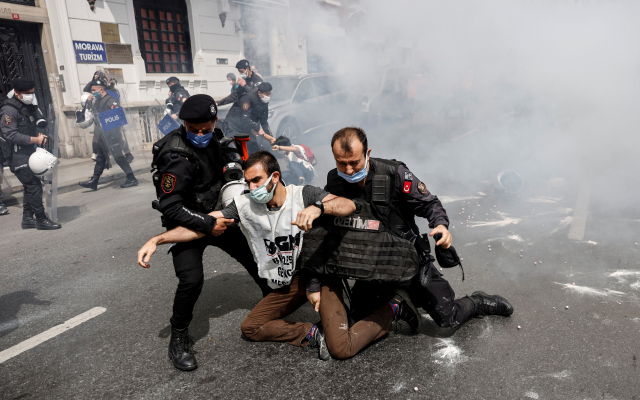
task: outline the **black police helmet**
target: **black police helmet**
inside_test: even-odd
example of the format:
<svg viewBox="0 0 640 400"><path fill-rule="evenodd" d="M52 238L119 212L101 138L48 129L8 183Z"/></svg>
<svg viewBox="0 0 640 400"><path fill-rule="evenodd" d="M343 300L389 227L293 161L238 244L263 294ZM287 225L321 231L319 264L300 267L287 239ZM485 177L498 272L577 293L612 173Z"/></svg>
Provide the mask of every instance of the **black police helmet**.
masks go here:
<svg viewBox="0 0 640 400"><path fill-rule="evenodd" d="M213 120L217 117L217 107L214 100L211 96L204 94L197 94L188 98L185 101L179 111L179 118L193 123L201 123Z"/></svg>
<svg viewBox="0 0 640 400"><path fill-rule="evenodd" d="M250 70L250 63L245 59L238 61L235 67L237 68L235 69L245 69L249 68Z"/></svg>

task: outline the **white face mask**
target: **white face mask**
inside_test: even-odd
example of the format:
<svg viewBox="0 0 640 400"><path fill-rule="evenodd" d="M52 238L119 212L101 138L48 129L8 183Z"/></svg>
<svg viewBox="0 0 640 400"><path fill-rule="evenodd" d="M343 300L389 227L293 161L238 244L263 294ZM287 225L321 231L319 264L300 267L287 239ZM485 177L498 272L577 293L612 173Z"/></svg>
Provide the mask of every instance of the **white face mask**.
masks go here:
<svg viewBox="0 0 640 400"><path fill-rule="evenodd" d="M269 103L270 99L270 96L263 96L265 97L261 97L261 101L264 103Z"/></svg>
<svg viewBox="0 0 640 400"><path fill-rule="evenodd" d="M240 77L243 79L247 79L248 77L248 76L247 72L240 74Z"/></svg>
<svg viewBox="0 0 640 400"><path fill-rule="evenodd" d="M22 94L22 99L20 99L23 103L29 105L34 103L35 95L35 94L31 93L33 94Z"/></svg>
<svg viewBox="0 0 640 400"><path fill-rule="evenodd" d="M233 85L233 82L230 80L228 80L228 83L231 85Z"/></svg>

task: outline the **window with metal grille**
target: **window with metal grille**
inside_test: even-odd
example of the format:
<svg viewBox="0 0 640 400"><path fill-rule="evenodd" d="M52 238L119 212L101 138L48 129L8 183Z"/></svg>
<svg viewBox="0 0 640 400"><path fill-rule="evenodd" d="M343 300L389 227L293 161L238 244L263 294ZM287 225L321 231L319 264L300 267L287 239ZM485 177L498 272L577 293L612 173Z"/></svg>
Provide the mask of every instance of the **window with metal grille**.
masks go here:
<svg viewBox="0 0 640 400"><path fill-rule="evenodd" d="M139 46L148 73L192 73L193 69L186 4L184 0L134 0L134 4Z"/></svg>

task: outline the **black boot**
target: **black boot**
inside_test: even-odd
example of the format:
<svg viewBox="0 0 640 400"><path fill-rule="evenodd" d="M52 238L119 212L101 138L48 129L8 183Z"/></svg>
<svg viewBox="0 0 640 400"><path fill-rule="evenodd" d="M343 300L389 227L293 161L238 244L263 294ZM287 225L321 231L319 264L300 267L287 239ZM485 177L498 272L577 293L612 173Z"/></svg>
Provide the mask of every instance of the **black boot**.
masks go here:
<svg viewBox="0 0 640 400"><path fill-rule="evenodd" d="M421 322L421 316L416 308L411 301L407 292L401 289L396 289L393 296L389 302L397 306L397 312L395 318L396 320L403 320L408 323L412 331L416 331Z"/></svg>
<svg viewBox="0 0 640 400"><path fill-rule="evenodd" d="M126 188L133 187L138 185L138 181L137 180L133 174L128 174L127 177L126 181L119 187L124 188Z"/></svg>
<svg viewBox="0 0 640 400"><path fill-rule="evenodd" d="M472 300L476 307L476 317L482 317L486 315L499 315L507 317L513 313L514 309L507 299L497 295L489 295L481 291L477 291L468 297Z"/></svg>
<svg viewBox="0 0 640 400"><path fill-rule="evenodd" d="M45 215L36 217L36 228L39 230L52 230L59 229L61 228L61 224L52 221Z"/></svg>
<svg viewBox="0 0 640 400"><path fill-rule="evenodd" d="M193 346L194 342L192 337L188 335L187 328L180 330L172 329L171 337L168 350L168 354L174 365L178 369L184 371L190 371L196 369L198 365L194 353Z"/></svg>
<svg viewBox="0 0 640 400"><path fill-rule="evenodd" d="M33 217L33 214L27 212L23 212L23 217L21 227L22 225L22 229L29 229L36 228L36 221Z"/></svg>
<svg viewBox="0 0 640 400"><path fill-rule="evenodd" d="M79 182L79 185L82 187L94 190L97 190L98 184L99 176L98 176L94 174L88 181L83 182Z"/></svg>

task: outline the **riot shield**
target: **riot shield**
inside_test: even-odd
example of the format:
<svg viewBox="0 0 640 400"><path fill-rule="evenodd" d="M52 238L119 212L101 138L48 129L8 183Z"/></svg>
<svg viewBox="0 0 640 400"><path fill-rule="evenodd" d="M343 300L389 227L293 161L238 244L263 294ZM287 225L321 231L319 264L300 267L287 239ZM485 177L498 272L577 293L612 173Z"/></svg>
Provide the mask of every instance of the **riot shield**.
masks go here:
<svg viewBox="0 0 640 400"><path fill-rule="evenodd" d="M58 178L58 162L52 169L42 176L44 186L43 190L45 199L45 209L51 221L57 222L57 200ZM53 105L49 104L46 114L47 120L47 126L45 129L45 135L49 137L45 144L45 149L55 156L59 158L59 151L58 147L59 143L58 120L54 111Z"/></svg>
<svg viewBox="0 0 640 400"><path fill-rule="evenodd" d="M110 170L104 172L101 177L99 183L105 183L125 177L127 173L146 172L150 164L150 148L153 143L146 140L143 128L143 122L137 109L130 107L127 97L128 90L134 86L123 85L118 87L109 87L107 93L116 99L116 104L106 111L96 113L95 120L96 128L93 133L99 135L97 142L102 148L104 154L108 154L108 159L105 168Z"/></svg>
<svg viewBox="0 0 640 400"><path fill-rule="evenodd" d="M151 139L152 142L159 140L168 133L180 126L179 122L175 121L171 117L167 115L166 110L167 108L156 101L158 103L146 109L144 113L144 120L146 132Z"/></svg>

